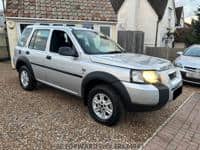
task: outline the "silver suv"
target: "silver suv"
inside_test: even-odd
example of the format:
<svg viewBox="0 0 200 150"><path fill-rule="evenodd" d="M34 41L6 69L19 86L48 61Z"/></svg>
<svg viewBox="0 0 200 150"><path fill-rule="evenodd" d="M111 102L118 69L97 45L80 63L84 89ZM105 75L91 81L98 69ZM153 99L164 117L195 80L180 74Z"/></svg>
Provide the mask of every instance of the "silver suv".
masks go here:
<svg viewBox="0 0 200 150"><path fill-rule="evenodd" d="M124 111L147 111L160 109L163 106L169 101L173 100L182 93L182 80L180 72L168 61L163 59L137 54L126 53L124 49L106 36L92 30L80 28L59 26L47 26L36 25L32 26L28 26L24 31L16 47L14 58L15 66L19 74L20 83L23 89L28 90L32 90L36 87L36 83L40 82L70 93L82 97L85 105L87 105L91 115L96 121L108 126L113 125L118 122Z"/></svg>

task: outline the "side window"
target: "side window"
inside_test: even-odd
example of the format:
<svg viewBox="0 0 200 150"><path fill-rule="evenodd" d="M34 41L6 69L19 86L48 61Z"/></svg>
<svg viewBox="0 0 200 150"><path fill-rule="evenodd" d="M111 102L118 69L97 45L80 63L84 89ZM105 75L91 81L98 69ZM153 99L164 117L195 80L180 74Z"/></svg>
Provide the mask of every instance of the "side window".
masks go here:
<svg viewBox="0 0 200 150"><path fill-rule="evenodd" d="M28 38L30 35L32 31L32 28L26 28L23 32L21 36L20 40L19 40L17 45L23 47L24 47L28 39Z"/></svg>
<svg viewBox="0 0 200 150"><path fill-rule="evenodd" d="M105 35L109 36L110 37L111 33L110 35L111 30L110 32L110 27L108 26L100 26L100 32L104 34Z"/></svg>
<svg viewBox="0 0 200 150"><path fill-rule="evenodd" d="M66 32L57 30L54 30L52 34L51 42L50 47L50 52L58 53L60 47L67 47L74 48L73 44L71 40L67 34Z"/></svg>
<svg viewBox="0 0 200 150"><path fill-rule="evenodd" d="M29 48L33 49L38 50L44 51L46 48L47 42L49 35L50 31L46 29L37 29L39 30L35 30L32 37L30 42L29 44Z"/></svg>

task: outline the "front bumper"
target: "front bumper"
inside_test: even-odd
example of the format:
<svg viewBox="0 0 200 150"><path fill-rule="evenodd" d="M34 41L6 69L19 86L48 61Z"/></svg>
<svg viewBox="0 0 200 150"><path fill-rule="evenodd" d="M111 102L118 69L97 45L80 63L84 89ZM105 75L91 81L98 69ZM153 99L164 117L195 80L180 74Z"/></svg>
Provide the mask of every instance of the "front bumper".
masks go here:
<svg viewBox="0 0 200 150"><path fill-rule="evenodd" d="M181 74L184 82L195 84L196 84L200 85L200 77L199 79L190 77L186 77L188 76L185 74L190 73L196 73L193 71L189 71L184 69L180 69Z"/></svg>
<svg viewBox="0 0 200 150"><path fill-rule="evenodd" d="M178 69L174 69L169 72L176 71L177 71L177 77L172 80L170 80L167 72L163 72L161 73L162 81L163 84L158 84L154 85L148 84L139 84L124 82L123 83L129 95L131 102L128 109L130 111L143 111L148 110L146 111L152 110L156 110L164 106L166 103L175 99L182 93L182 85L183 85L181 76L179 71L176 70Z"/></svg>

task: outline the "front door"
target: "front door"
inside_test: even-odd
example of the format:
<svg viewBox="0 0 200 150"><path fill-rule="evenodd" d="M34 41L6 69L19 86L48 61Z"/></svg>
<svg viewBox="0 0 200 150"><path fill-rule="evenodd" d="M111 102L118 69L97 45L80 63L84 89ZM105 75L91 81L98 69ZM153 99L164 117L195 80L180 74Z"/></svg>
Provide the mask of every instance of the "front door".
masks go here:
<svg viewBox="0 0 200 150"><path fill-rule="evenodd" d="M79 58L80 57L64 56L59 54L59 48L62 47L69 47L75 49L73 42L65 31L55 30L52 33L49 49L49 52L47 56L48 66L49 68L47 73L46 71L48 82L53 85L64 90L72 93L76 95L80 93L81 82L82 78L81 71L81 64Z"/></svg>

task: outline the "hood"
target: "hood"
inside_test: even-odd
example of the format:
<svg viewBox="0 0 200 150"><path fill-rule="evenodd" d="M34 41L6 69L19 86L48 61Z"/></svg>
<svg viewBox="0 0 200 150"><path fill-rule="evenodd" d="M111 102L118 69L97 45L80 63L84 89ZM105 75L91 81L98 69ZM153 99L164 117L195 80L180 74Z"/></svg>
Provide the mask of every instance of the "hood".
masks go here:
<svg viewBox="0 0 200 150"><path fill-rule="evenodd" d="M96 63L100 63L115 66L139 70L164 70L168 69L171 65L171 62L167 60L154 57L140 54L128 53L121 53L123 54L118 54L100 55L91 55L90 57L92 61Z"/></svg>
<svg viewBox="0 0 200 150"><path fill-rule="evenodd" d="M176 59L177 64L178 63L180 63L184 66L193 67L195 68L199 68L200 70L200 57L185 56L183 55L179 57Z"/></svg>

